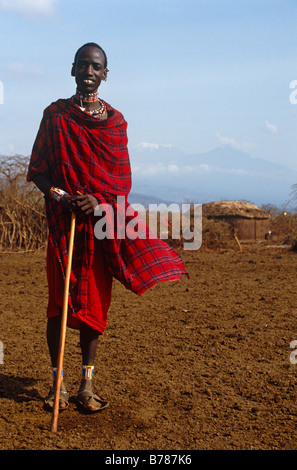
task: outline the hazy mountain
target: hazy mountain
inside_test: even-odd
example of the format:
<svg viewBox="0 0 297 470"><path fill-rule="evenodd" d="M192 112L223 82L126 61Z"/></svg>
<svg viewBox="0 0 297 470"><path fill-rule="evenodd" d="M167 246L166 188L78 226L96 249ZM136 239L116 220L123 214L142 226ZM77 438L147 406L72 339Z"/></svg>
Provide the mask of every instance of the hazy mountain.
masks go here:
<svg viewBox="0 0 297 470"><path fill-rule="evenodd" d="M136 193L140 194L144 202L145 195L171 202L194 202L203 203L217 200L230 199L248 200L258 205L270 203L280 206L286 204L291 198L292 185L297 183L297 172L282 165L273 163L263 159L255 158L244 152L228 146L222 146L208 152L191 155L186 154L174 147L148 144L141 144L130 151L130 155L133 178L132 194Z"/></svg>

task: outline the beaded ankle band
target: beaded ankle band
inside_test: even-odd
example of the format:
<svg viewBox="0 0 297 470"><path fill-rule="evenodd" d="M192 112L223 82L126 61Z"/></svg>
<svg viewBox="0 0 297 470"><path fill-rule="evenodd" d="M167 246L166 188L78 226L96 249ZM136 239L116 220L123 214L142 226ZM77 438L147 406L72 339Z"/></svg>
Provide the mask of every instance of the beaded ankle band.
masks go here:
<svg viewBox="0 0 297 470"><path fill-rule="evenodd" d="M53 379L56 380L57 378L57 367L53 367L52 370ZM62 381L63 379L63 369L62 371Z"/></svg>
<svg viewBox="0 0 297 470"><path fill-rule="evenodd" d="M82 370L82 378L86 380L91 380L93 376L94 366L91 366L83 365Z"/></svg>

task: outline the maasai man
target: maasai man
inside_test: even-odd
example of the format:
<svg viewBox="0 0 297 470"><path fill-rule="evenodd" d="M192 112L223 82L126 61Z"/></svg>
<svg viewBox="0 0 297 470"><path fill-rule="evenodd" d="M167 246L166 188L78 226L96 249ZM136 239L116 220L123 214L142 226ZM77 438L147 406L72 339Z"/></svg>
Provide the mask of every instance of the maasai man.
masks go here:
<svg viewBox="0 0 297 470"><path fill-rule="evenodd" d="M87 410L93 412L106 408L108 402L94 394L92 387L92 378L98 339L105 329L111 298L112 278L117 279L130 290L140 295L159 281L179 280L187 272L178 254L164 242L156 237L150 239L148 227L143 223L145 237L136 237L124 230L124 236L102 237L96 236L96 207L107 203L116 214L123 215L123 206L119 208L118 197L124 202L124 213L130 207L127 199L131 186L131 175L127 143L127 124L122 114L98 97L98 89L102 81L106 80L108 72L106 54L100 46L94 43L87 43L76 52L71 72L76 82L76 92L71 98L58 100L45 109L32 152L27 179L34 182L44 195L49 230L47 256L47 273L49 294L47 312L47 338L54 380L57 366L65 270L66 270L71 211L76 211L76 225L69 297L68 326L79 329L82 358L82 379L77 395L77 402ZM61 410L67 407L69 398L64 381L62 381L59 406ZM44 402L52 410L54 398L54 386ZM124 220L124 229L129 225L127 216ZM120 227L114 227L114 232Z"/></svg>

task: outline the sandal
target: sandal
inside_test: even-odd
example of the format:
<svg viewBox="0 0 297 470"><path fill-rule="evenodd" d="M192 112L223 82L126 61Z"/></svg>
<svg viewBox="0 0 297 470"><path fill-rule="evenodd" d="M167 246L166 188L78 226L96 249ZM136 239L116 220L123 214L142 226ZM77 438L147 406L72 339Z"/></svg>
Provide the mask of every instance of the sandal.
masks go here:
<svg viewBox="0 0 297 470"><path fill-rule="evenodd" d="M92 413L98 412L103 410L109 406L109 402L99 397L95 394L94 393L87 390L83 390L85 391L78 392L78 394L76 398L77 404L85 411Z"/></svg>
<svg viewBox="0 0 297 470"><path fill-rule="evenodd" d="M68 407L69 403L69 394L65 391L60 391L59 406L59 410L62 411L66 409ZM54 405L54 401L55 393L54 388L55 387L51 388L48 395L45 399L44 402L45 406L48 410L52 411Z"/></svg>

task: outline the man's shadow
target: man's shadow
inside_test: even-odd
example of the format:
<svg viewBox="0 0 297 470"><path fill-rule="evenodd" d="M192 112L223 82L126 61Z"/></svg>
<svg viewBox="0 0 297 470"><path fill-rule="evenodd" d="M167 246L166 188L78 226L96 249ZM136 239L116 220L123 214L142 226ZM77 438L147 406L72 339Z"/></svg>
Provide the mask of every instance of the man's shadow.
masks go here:
<svg viewBox="0 0 297 470"><path fill-rule="evenodd" d="M0 372L0 400L4 398L8 399L13 400L17 403L23 403L35 400L39 401L43 399L37 390L33 388L37 381L36 379L29 377L20 377L12 375L6 375Z"/></svg>

